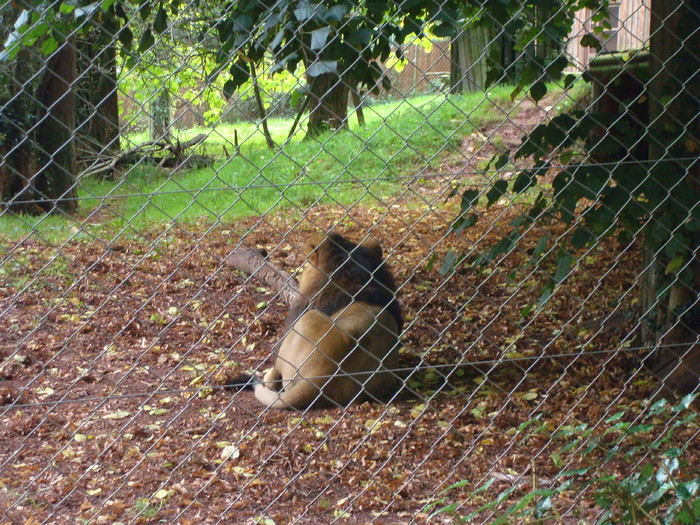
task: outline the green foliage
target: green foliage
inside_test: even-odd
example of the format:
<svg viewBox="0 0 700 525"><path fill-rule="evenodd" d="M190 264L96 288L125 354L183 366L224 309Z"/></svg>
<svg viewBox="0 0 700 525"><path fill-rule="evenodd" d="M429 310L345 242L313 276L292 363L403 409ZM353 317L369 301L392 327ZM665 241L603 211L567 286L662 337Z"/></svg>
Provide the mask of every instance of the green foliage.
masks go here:
<svg viewBox="0 0 700 525"><path fill-rule="evenodd" d="M35 46L47 56L57 49L58 45L57 35L71 34L73 28L77 27L94 13L95 9L100 9L99 4L95 7L76 8L74 4L64 3L39 2L31 9L22 9L15 19L13 30L9 35L4 44L4 48L0 51L0 61L7 61L15 59L21 48Z"/></svg>
<svg viewBox="0 0 700 525"><path fill-rule="evenodd" d="M143 1L136 2L113 0L95 2L80 0L54 3L42 2L17 14L14 29L0 54L0 60L12 60L23 46L31 46L42 51L45 56L50 55L60 43L60 36L76 31L81 34L97 29L104 35L103 45L113 42L117 45L124 64L119 68L119 88L136 101L136 107L129 113L122 112L122 119L130 129L144 125L137 120L145 118L142 109L163 88L177 93L179 101L194 102L207 108L203 115L207 123L215 122L223 113L227 103L221 92L230 96L235 89L240 89L241 98L252 97L252 80L247 66L236 52L225 58L211 33L212 19L222 16L223 6L216 4L207 5L193 4L187 5L189 17L177 17L182 4L179 0ZM261 75L255 80L261 88L262 101L267 104L281 93L289 92L297 86L299 71L294 75L286 71L278 71L274 78L270 73L275 62L267 54L262 60ZM218 79L220 71L229 68L234 80ZM232 64L224 63L233 60Z"/></svg>
<svg viewBox="0 0 700 525"><path fill-rule="evenodd" d="M597 243L602 236L616 234L620 242L625 243L644 232L647 244L664 262L668 282L678 279L688 284L693 280L686 263L691 259L700 226L700 195L682 170L656 165L649 169L643 162L620 162L613 160L626 158L629 150L641 141L646 130L612 114L574 111L559 115L538 126L524 138L521 145L513 155L513 159L527 159L533 167L522 171L516 176L511 188L513 193L521 195L546 176L551 176L554 166L562 166L556 170L546 196L546 207L543 201L523 214L522 219L508 236L512 239L522 237L534 219L558 220L571 227L571 235L562 241L560 255L555 265L560 269L564 260L570 266L572 253ZM489 206L507 192L507 183L498 179L485 193ZM515 245L503 242L487 256L480 259L480 263L493 261L495 257L508 253ZM510 160L504 154L496 163L497 170ZM598 129L608 130L603 138L591 138ZM592 158L612 159L610 163L595 163Z"/></svg>
<svg viewBox="0 0 700 525"><path fill-rule="evenodd" d="M569 234L560 240L554 265L556 272L544 285L538 304L544 306L570 268L575 266L578 252L597 244L605 235L615 235L623 245L635 239L642 239L662 269L657 295L661 300L677 284L695 291L693 263L700 238L700 192L691 174L698 146L692 126L678 125L697 118L697 105L691 92L684 94L685 105L675 92L661 98L669 109L667 114L653 120L647 129L632 110L649 99L647 93L638 93L624 101L624 90L619 110L608 113L575 111L558 115L523 137L521 146L510 157L507 153L494 160L497 173L516 159L531 167L517 173L510 189L516 195L524 195L538 185L537 203L514 222L513 229L491 249L477 258L477 264L487 264L514 249L534 220L564 222ZM537 2L538 9L556 8L557 12L542 28L533 24L538 12L532 5L508 1L488 2L485 7L489 16L478 15L475 23L489 23L490 17L508 26L524 56L519 58L520 75L513 96L529 86L531 97L538 102L549 91L543 80L560 78L568 63L563 54L548 64L527 52L530 46L548 35L555 37L569 34L574 11L582 6L592 8L593 34L584 35L581 44L598 50L601 46L598 37L611 27L607 20L608 1ZM685 72L673 71L679 85L690 80L698 68L691 50L682 48L674 58L676 66L687 67ZM488 205L505 196L507 183L496 175L490 187L483 190ZM466 221L462 211L453 228L458 234L477 223L476 218ZM646 163L650 146L663 147L661 162ZM647 82L655 73L639 67L633 73L642 83ZM605 87L610 91L620 80L617 72ZM563 81L564 88L575 86L573 77L568 74ZM623 64L631 58L623 54L617 64ZM500 77L495 70L488 77L495 81ZM451 257L456 265L465 257Z"/></svg>
<svg viewBox="0 0 700 525"><path fill-rule="evenodd" d="M433 34L443 37L451 34L460 15L455 2L426 2L406 1L398 3L384 0L367 3L354 0L327 0L314 3L304 0L287 0L280 2L247 1L226 3L214 25L221 49L217 57L217 67L211 77L216 76L232 63L227 88L232 91L241 87L245 82L250 62L261 63L270 53L274 62L270 72L285 70L295 71L298 65L303 64L310 78L329 73L338 75L351 85L364 85L371 91L377 90L380 82L385 82L379 62L385 62L392 54L401 59L401 46L412 33L420 38L429 23Z"/></svg>
<svg viewBox="0 0 700 525"><path fill-rule="evenodd" d="M584 8L589 8L596 15L594 30L606 23L609 0L546 0L534 2L523 2L519 0L491 0L484 2L468 2L462 9L467 24L472 27L484 26L489 27L495 25L497 33L505 35L514 42L514 50L518 55L517 61L506 71L502 71L498 55L501 51L497 46L493 46L487 77L487 87L507 77L517 83L511 97L513 99L526 89L535 101L541 100L548 92L548 82L559 80L569 64L565 54L559 53L545 56L535 50L551 48L561 49L570 35L577 12ZM584 42L591 47L601 48L600 42L594 35L584 35ZM569 75L567 83L573 82L573 76Z"/></svg>
<svg viewBox="0 0 700 525"><path fill-rule="evenodd" d="M516 177L511 189L516 194L522 194L546 176L551 176L554 166L558 166L547 194L547 205L539 210L532 209L525 213L518 227L508 235L511 239L525 234L534 214L540 219L556 219L571 227L571 234L561 242L560 254L556 264L559 269L565 261L570 266L572 253L597 243L602 236L615 234L620 242L625 243L643 233L646 244L662 261L667 284L679 281L691 285L693 276L688 264L692 259L700 228L700 195L682 167L661 163L650 166L630 160L629 153L647 140L658 140L659 130L649 131L629 120L613 114L575 111L559 115L540 125L524 138L521 145L513 155L513 159L527 159L532 168L521 171ZM495 256L506 254L515 245L501 241L489 256L480 258L480 263L491 262ZM504 194L504 181L498 180L486 192L489 204ZM539 303L544 304L554 290L552 283L544 287ZM509 161L506 154L496 164L497 170ZM611 162L595 162L601 159ZM679 151L680 156L688 153Z"/></svg>
<svg viewBox="0 0 700 525"><path fill-rule="evenodd" d="M550 455L555 467L571 469L559 473L548 488L532 488L523 494L517 484L502 491L486 503L462 516L457 509L469 506L469 501L487 491L498 479L491 478L470 493L465 500L450 501L449 494L456 489L469 486L469 481L458 482L441 492L441 499L430 503L426 508L433 516L444 513L453 516L458 523L481 522L484 516L491 516L488 523L510 523L516 520L534 519L539 522L550 519L561 520L556 497L577 491L578 495L588 493L599 507L601 515L596 523L609 524L615 523L692 524L700 522L700 467L697 463L696 451L691 451L700 428L696 413L690 406L697 395L688 395L673 407L664 399L649 406L644 416L625 421L626 412L617 412L598 427L590 427L586 424L562 426L555 432L549 432L539 416L522 424L515 438L526 444L532 437L544 437L552 443Z"/></svg>

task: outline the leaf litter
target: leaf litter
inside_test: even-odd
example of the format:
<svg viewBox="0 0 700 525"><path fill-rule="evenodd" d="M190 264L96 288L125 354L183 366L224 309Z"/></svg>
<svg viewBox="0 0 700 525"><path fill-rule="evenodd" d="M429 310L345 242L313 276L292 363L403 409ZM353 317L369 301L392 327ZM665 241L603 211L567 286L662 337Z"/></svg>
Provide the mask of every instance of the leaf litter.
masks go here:
<svg viewBox="0 0 700 525"><path fill-rule="evenodd" d="M521 313L538 299L545 274L524 264L544 234L557 236L561 227L533 228L516 251L481 272L465 263L446 277L427 267L432 253L440 263L450 250L471 255L492 245L519 211L513 206L494 204L476 225L457 236L443 237L460 204L441 199L449 173L462 168L448 159L440 169L447 177L417 180L401 195L382 206L359 203L348 210L329 205L212 227L204 222L115 240L109 245L77 240L53 247L32 239L3 245L6 261L21 261L9 280L0 286L0 308L4 329L0 333L0 517L10 523L68 523L93 519L97 522L260 523L378 522L387 524L430 521L424 507L450 485L464 480L453 497L465 496L464 515L513 485L521 496L534 472L542 480L554 479L563 466L546 438L517 439L519 426L539 415L550 429L583 423L592 425L620 410L641 412L655 381L639 364L639 352L624 352L633 322L634 296L628 293L640 270L640 249L603 241L542 307L523 320ZM222 264L237 243L266 250L273 264L292 273L303 263L301 249L309 235L338 224L352 238L370 231L383 245L401 287L400 298L407 320L401 356L407 387L388 405L369 403L303 413L263 410L248 391L232 392L223 388L228 378L249 370L261 373L271 362L273 344L281 336L286 307L273 291ZM555 504L584 521L599 512L590 493L563 495ZM496 482L481 494L472 492L496 473ZM450 522L450 515L439 515L430 522Z"/></svg>

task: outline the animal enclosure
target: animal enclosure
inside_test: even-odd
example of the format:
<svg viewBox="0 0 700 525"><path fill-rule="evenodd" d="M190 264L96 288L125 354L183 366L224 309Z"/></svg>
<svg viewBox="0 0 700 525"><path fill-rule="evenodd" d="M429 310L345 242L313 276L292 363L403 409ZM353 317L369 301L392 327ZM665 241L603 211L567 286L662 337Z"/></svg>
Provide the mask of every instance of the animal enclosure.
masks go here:
<svg viewBox="0 0 700 525"><path fill-rule="evenodd" d="M54 2L32 6L0 0L0 434L0 523L260 523L588 523L691 522L700 516L700 429L697 416L700 369L700 221L698 35L700 13L695 2L623 2L608 28L603 3L574 13L574 2L368 2L351 1L147 2ZM348 343L355 352L380 346L381 401L354 391L350 401L290 411L264 406L249 389L231 387L244 374L260 377L288 353L279 349L294 327L298 276L320 268L309 243L333 231L364 247L363 263L339 264L320 273L320 283L332 272L344 304L361 305L365 331ZM334 363L332 377L369 385L368 369ZM324 311L315 286L303 304L328 321L339 309ZM304 332L305 348L323 346ZM350 267L364 277L349 280Z"/></svg>

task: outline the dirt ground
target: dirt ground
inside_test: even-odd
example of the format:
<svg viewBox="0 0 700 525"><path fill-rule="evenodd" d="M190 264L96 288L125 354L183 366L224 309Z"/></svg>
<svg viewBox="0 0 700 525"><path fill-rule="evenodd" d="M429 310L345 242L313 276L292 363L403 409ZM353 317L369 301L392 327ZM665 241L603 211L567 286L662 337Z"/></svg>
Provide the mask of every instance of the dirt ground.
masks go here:
<svg viewBox="0 0 700 525"><path fill-rule="evenodd" d="M533 229L514 253L481 271L465 263L446 277L437 272L450 248L472 259L503 236L520 207L503 201L482 212L478 225L459 236L447 234L460 202L444 199L452 178L477 186L484 183L467 173L481 168L498 149L485 139L495 132L509 149L524 130L542 120L541 109L530 106L504 128L479 130L462 142L463 157L444 158L442 167L411 182L400 196L346 209L329 205L229 224L170 226L138 236L75 240L59 246L32 241L2 244L5 268L13 267L12 278L0 286L0 523L50 523L251 523L264 516L264 523L427 523L426 505L450 484L466 479L470 483L450 493L457 501L491 477L498 479L489 490L467 501L463 512L475 508L505 489L516 485L515 497L530 489L535 478L550 484L562 467L551 460L552 443L542 436L524 440L516 429L539 414L551 427L598 422L620 410L639 410L654 384L624 340L633 323L634 299L630 292L639 270L639 250L607 241L592 250L545 307L522 320L521 312L541 294L545 274L525 264L545 229ZM287 306L269 288L224 265L225 258L237 245L264 249L275 264L291 273L304 261L301 249L311 233L334 226L355 239L369 230L384 247L401 288L399 295L406 319L401 362L409 376L406 387L390 404L365 404L301 413L262 410L250 392L225 390L226 379L249 369L261 371L270 364L270 348L280 336ZM590 519L599 511L589 494L573 489L555 500L564 522ZM556 238L562 227L549 226L546 232ZM451 522L450 515L439 515L430 522Z"/></svg>

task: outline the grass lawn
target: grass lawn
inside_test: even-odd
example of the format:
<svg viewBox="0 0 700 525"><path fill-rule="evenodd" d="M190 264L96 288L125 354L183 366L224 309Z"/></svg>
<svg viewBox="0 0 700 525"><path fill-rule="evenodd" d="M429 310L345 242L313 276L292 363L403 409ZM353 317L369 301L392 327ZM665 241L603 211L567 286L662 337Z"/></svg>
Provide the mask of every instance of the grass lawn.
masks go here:
<svg viewBox="0 0 700 525"><path fill-rule="evenodd" d="M359 128L353 115L350 120L350 129L322 134L314 139L304 140L304 132L299 132L290 140L285 139L293 122L289 119L273 119L270 123L271 134L280 147L273 150L267 148L258 124L249 122L180 131L177 138L186 139L199 133L206 133L208 137L198 151L218 159L212 167L169 172L147 164L133 165L118 181L87 177L79 182L80 207L77 215L68 217L59 215L39 217L0 215L0 232L12 239L33 235L53 241L90 233L93 228L108 228L118 234L129 231L139 232L153 225L204 219L230 222L238 217L270 213L282 207L302 209L319 202L334 202L347 205L360 199L391 194L405 185L405 177L419 176L424 169L436 166L440 158L455 152L461 138L480 126L506 118L504 111L510 104L511 86L497 86L490 91L487 98L482 92L466 95L426 95L365 107L366 126ZM234 128L238 134L241 154L230 157L234 150ZM130 142L142 142L146 137L128 136Z"/></svg>

